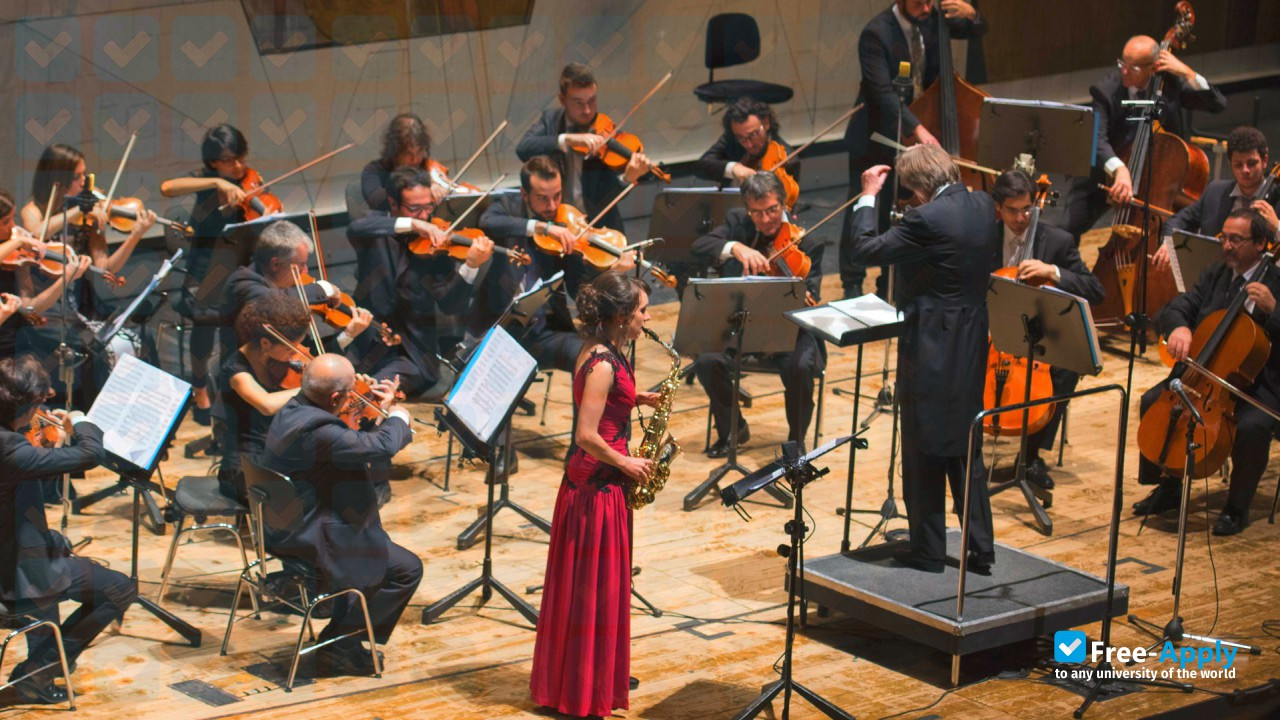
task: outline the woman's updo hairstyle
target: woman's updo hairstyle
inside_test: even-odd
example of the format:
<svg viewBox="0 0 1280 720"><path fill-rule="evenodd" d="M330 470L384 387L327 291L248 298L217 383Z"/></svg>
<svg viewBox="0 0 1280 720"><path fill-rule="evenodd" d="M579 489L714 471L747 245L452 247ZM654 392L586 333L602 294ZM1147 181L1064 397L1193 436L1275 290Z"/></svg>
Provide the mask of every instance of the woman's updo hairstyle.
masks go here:
<svg viewBox="0 0 1280 720"><path fill-rule="evenodd" d="M641 294L649 292L648 286L633 276L618 272L605 272L596 277L592 282L580 288L576 300L580 325L579 334L587 338L607 338L609 325L634 313L640 302Z"/></svg>

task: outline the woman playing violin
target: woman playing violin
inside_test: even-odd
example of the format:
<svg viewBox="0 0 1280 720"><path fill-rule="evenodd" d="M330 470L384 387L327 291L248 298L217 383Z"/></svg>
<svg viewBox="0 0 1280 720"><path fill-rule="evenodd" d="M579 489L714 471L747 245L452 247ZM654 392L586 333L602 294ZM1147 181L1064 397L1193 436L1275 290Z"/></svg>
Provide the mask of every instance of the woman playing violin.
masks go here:
<svg viewBox="0 0 1280 720"><path fill-rule="evenodd" d="M775 112L768 104L749 98L741 98L726 108L722 118L724 132L712 147L703 154L695 167L699 176L725 184L740 186L744 180L762 169L771 169L793 149L779 138L780 128ZM800 160L793 158L783 166L782 171L794 183L799 176Z"/></svg>
<svg viewBox="0 0 1280 720"><path fill-rule="evenodd" d="M223 455L218 474L220 491L225 495L246 502L240 459L242 453L255 457L261 453L272 417L286 402L297 394L300 384L302 356L294 349L282 343L265 329L269 325L296 344L303 342L310 319L309 313L297 300L284 293L272 293L249 302L235 322L236 335L242 344L222 364L217 380L219 392L215 415L226 431L218 433L223 443Z"/></svg>

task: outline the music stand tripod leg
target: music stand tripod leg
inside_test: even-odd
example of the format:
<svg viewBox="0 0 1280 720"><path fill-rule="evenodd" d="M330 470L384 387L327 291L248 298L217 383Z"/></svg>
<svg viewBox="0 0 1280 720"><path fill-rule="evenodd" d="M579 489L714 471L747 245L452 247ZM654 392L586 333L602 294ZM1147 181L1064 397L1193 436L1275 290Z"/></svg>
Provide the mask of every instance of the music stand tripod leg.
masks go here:
<svg viewBox="0 0 1280 720"><path fill-rule="evenodd" d="M202 639L201 631L139 593L135 599L134 604L138 605L165 624L186 640L193 647L200 647ZM132 517L133 523L132 534L131 579L137 584L137 568L141 517L142 489L134 484L134 496L132 506Z"/></svg>
<svg viewBox="0 0 1280 720"><path fill-rule="evenodd" d="M492 503L486 506L485 511L458 536L456 546L458 550L465 550L475 545L480 532L491 525L492 517L505 508L513 510L544 532L550 534L550 522L511 500L509 496L509 468L515 450L504 445L503 452L507 453L499 497Z"/></svg>

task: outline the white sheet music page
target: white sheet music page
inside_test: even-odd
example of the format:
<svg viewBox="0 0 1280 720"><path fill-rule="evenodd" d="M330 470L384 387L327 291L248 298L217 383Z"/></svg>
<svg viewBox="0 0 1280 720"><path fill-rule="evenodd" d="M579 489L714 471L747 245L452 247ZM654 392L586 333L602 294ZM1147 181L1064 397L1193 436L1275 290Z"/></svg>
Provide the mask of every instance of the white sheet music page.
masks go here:
<svg viewBox="0 0 1280 720"><path fill-rule="evenodd" d="M488 443L509 409L515 404L527 381L537 368L537 361L502 327L494 327L488 332L455 384L446 401L446 405L478 439Z"/></svg>
<svg viewBox="0 0 1280 720"><path fill-rule="evenodd" d="M180 421L180 414L191 392L191 384L132 356L122 354L86 417L103 430L105 450L139 468L150 469L175 424Z"/></svg>

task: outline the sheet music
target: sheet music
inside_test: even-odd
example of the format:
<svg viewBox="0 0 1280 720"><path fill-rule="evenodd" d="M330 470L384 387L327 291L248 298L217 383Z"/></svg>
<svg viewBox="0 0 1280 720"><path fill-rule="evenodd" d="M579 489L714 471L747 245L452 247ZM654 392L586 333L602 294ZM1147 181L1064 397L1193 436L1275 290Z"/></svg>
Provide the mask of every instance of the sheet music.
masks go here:
<svg viewBox="0 0 1280 720"><path fill-rule="evenodd" d="M869 293L861 296L833 302L828 305L844 313L855 317L865 325L871 326L888 324L903 321L902 313L877 295Z"/></svg>
<svg viewBox="0 0 1280 720"><path fill-rule="evenodd" d="M104 431L104 447L111 454L143 470L151 470L173 427L180 421L181 413L191 393L190 384L132 356L122 354L86 417Z"/></svg>
<svg viewBox="0 0 1280 720"><path fill-rule="evenodd" d="M446 406L480 441L489 442L508 412L516 403L528 380L537 368L537 361L502 327L494 327L486 335L474 353L446 399Z"/></svg>

